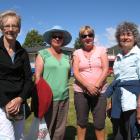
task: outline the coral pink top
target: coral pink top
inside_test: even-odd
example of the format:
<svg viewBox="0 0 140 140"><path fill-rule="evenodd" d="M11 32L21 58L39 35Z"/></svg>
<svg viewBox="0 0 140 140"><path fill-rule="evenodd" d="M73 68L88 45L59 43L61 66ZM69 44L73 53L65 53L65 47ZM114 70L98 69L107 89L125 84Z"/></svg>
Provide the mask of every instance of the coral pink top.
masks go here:
<svg viewBox="0 0 140 140"><path fill-rule="evenodd" d="M107 52L106 48L100 47L95 47L95 49L90 57L91 58L86 58L85 54L84 53L83 49L79 49L74 52L74 56L77 56L79 59L80 60L79 65L79 70L80 74L83 78L89 82L95 84L98 79L102 73L102 72L101 55ZM81 92L83 92L83 90L81 86L80 86L76 80L75 79L74 87L74 91ZM103 86L102 92L104 91L106 86L104 88Z"/></svg>

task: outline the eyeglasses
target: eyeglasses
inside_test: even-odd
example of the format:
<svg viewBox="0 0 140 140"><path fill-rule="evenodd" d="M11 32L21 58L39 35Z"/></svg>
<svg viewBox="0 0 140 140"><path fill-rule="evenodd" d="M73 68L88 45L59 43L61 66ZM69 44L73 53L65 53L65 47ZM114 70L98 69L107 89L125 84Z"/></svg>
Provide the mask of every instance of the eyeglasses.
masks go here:
<svg viewBox="0 0 140 140"><path fill-rule="evenodd" d="M93 37L93 36L92 32L91 34L83 35L85 34L81 35L81 38L84 39L87 37L91 37L89 38Z"/></svg>
<svg viewBox="0 0 140 140"><path fill-rule="evenodd" d="M4 25L3 28L7 30L11 28L15 30L19 28L19 26L17 25Z"/></svg>
<svg viewBox="0 0 140 140"><path fill-rule="evenodd" d="M58 39L57 38L60 40L63 39L63 36L59 35L52 35L53 40L54 39Z"/></svg>

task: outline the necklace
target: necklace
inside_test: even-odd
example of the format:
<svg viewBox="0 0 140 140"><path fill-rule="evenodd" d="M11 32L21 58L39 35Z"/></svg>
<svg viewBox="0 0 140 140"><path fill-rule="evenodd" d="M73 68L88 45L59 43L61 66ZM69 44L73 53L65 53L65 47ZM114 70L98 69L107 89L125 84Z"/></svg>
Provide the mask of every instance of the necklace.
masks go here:
<svg viewBox="0 0 140 140"><path fill-rule="evenodd" d="M83 49L83 53L88 62L89 68L91 73L92 69L92 63L91 65L92 61L92 58L91 58L94 52L93 48L90 52L84 51Z"/></svg>

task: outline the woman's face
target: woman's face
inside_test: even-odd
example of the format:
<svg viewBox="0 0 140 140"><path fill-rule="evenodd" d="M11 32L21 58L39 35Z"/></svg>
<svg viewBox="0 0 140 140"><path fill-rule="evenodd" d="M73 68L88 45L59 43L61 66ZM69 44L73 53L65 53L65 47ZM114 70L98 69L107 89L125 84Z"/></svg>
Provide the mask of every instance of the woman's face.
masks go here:
<svg viewBox="0 0 140 140"><path fill-rule="evenodd" d="M14 17L9 17L11 16L8 17L4 19L3 20L3 27L2 32L5 38L6 39L10 41L15 41L17 37L19 32L20 32L20 27L19 27L17 19Z"/></svg>
<svg viewBox="0 0 140 140"><path fill-rule="evenodd" d="M84 47L88 48L89 47L93 47L94 37L93 38L93 33L86 31L82 34L81 35L81 40L84 46Z"/></svg>
<svg viewBox="0 0 140 140"><path fill-rule="evenodd" d="M135 43L135 39L133 33L130 31L126 31L128 32L124 32L120 34L119 41L121 49L125 51L125 50L128 51L132 49Z"/></svg>
<svg viewBox="0 0 140 140"><path fill-rule="evenodd" d="M56 47L61 47L63 44L64 39L63 38L63 34L61 33L53 33L52 36L51 42L51 46Z"/></svg>

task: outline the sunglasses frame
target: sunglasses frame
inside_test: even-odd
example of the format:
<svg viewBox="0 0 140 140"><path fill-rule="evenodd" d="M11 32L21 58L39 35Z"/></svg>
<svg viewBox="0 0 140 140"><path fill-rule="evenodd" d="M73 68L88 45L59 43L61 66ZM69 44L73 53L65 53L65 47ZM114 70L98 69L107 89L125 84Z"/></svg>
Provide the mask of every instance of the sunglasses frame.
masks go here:
<svg viewBox="0 0 140 140"><path fill-rule="evenodd" d="M93 38L94 37L93 33L89 33L91 34L84 35L84 34L80 36L83 40L84 39L88 37Z"/></svg>
<svg viewBox="0 0 140 140"><path fill-rule="evenodd" d="M58 38L60 40L64 39L63 38L63 36L61 35L52 35L52 39L57 39Z"/></svg>

